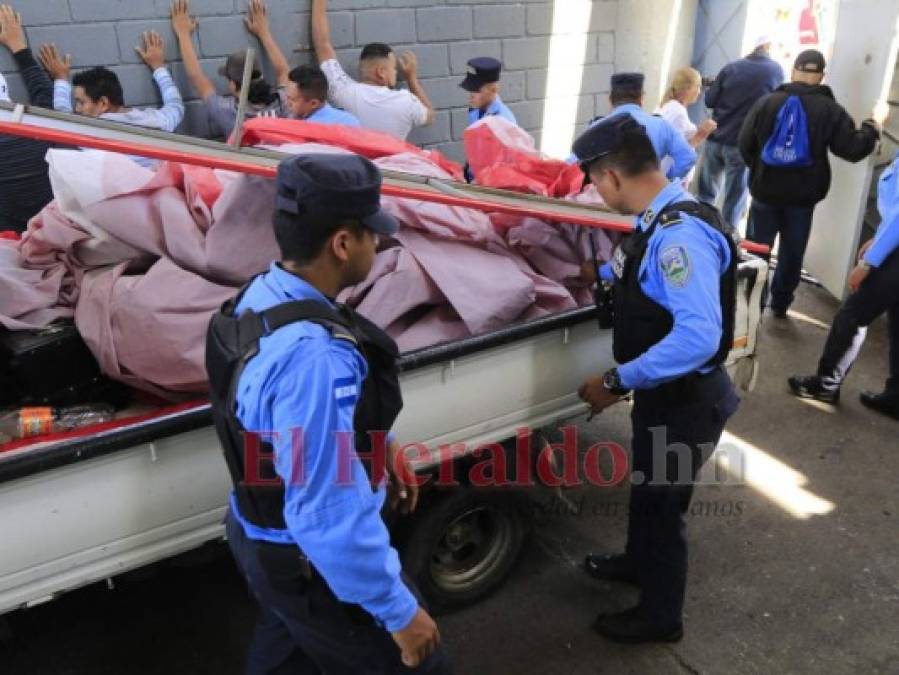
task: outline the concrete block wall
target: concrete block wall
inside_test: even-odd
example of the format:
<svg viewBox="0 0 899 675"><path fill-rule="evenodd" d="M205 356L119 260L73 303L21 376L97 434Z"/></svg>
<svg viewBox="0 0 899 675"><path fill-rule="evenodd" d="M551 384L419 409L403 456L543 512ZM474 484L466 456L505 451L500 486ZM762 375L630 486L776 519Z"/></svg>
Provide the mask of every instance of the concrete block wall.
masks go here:
<svg viewBox="0 0 899 675"><path fill-rule="evenodd" d="M525 128L540 140L547 83L554 4L584 0L330 0L331 35L345 69L355 74L359 50L370 41L387 41L399 51L412 48L418 55L422 82L438 111L433 125L416 131L410 141L442 150L455 159L462 159L462 135L466 126L466 93L457 86L464 75L466 59L480 55L494 56L504 61L503 96ZM129 106L156 104L160 101L148 69L140 63L134 50L142 30L155 29L166 38L174 76L188 102L188 115L182 131L202 136L208 132L202 104L195 100L177 56L177 50L168 19L169 0L19 0L13 4L22 13L31 46L52 41L72 56L75 69L104 64L119 72ZM609 77L615 69L620 15L619 0L591 0L592 10L585 52L571 66L583 66L582 83L572 83L570 95L577 98L578 129L595 116L606 112ZM191 12L201 18L197 44L203 67L215 83L225 85L215 72L226 54L257 44L242 23L247 0L191 0ZM309 32L310 0L267 0L276 38L293 65L312 60ZM8 77L14 97L24 98L24 89L9 55L0 49L0 68Z"/></svg>

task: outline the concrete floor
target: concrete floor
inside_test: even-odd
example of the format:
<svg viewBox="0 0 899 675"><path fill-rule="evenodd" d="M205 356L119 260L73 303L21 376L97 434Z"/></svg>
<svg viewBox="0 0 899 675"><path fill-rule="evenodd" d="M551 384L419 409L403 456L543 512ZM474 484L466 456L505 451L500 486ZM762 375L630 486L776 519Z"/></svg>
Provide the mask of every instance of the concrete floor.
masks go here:
<svg viewBox="0 0 899 675"><path fill-rule="evenodd" d="M765 320L761 344L762 371L756 390L748 396L727 430L796 471L792 481L835 507L828 513L799 519L751 486L700 487L694 498L695 515L690 520L691 568L684 642L673 646L620 647L592 635L588 626L598 611L625 607L634 601L634 590L585 578L578 566L588 550L615 550L623 546L625 518L613 508L626 500L626 489L579 488L567 494L581 510L567 515L541 497L535 539L506 584L493 596L473 607L439 619L443 633L460 674L678 674L899 673L899 491L896 486L899 423L866 411L856 399L860 388L881 388L887 363L884 323L876 324L836 413L818 409L789 396L785 376L813 371L826 333L816 322L828 323L837 305L821 290L805 286L796 307L798 315L787 321ZM8 617L12 636L0 643L0 672L6 675L226 675L239 673L255 610L225 551L213 548L205 560L177 560L119 580L114 593L99 585L73 593L50 604ZM627 441L629 411L622 406L580 427L589 439ZM772 472L760 482L781 498L790 494Z"/></svg>

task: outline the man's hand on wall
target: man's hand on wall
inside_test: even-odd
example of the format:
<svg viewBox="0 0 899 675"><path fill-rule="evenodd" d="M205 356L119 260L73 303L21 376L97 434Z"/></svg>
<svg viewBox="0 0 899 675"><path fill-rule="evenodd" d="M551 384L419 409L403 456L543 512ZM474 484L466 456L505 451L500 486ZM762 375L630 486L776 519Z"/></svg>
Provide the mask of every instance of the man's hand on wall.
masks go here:
<svg viewBox="0 0 899 675"><path fill-rule="evenodd" d="M21 16L9 5L0 5L0 43L7 47L12 53L16 53L27 48L27 42L22 25Z"/></svg>
<svg viewBox="0 0 899 675"><path fill-rule="evenodd" d="M164 42L160 34L154 31L148 31L142 34L143 49L141 46L135 47L135 50L145 64L153 71L165 66L165 49Z"/></svg>
<svg viewBox="0 0 899 675"><path fill-rule="evenodd" d="M179 37L188 37L198 29L198 21L195 17L191 17L189 11L189 0L175 0L172 5L171 10L171 20L174 33Z"/></svg>
<svg viewBox="0 0 899 675"><path fill-rule="evenodd" d="M71 68L71 56L67 54L65 57L62 57L55 44L46 44L41 47L38 57L41 64L53 80L68 80Z"/></svg>

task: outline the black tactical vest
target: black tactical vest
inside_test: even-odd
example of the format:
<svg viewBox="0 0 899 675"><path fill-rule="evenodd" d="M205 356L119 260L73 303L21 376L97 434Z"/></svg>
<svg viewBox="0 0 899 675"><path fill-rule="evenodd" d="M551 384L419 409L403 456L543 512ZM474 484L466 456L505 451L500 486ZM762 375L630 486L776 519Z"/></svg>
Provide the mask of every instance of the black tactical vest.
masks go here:
<svg viewBox="0 0 899 675"><path fill-rule="evenodd" d="M227 302L211 320L207 336L206 365L209 378L213 419L235 489L235 495L241 515L256 526L273 529L286 529L283 513L284 503L284 485L275 472L271 444L260 441L258 472L261 485L248 485L246 479L245 449L249 435L236 416L237 384L246 365L259 351L260 339L289 324L299 321L312 321L327 328L334 339L346 340L360 351L368 363L368 371L354 415L355 449L361 453L370 453L372 445L368 431L390 431L403 406L396 366L398 350L394 341L377 326L346 306L333 307L317 301L297 301L280 304L260 313L245 311L237 318L234 313L244 290Z"/></svg>
<svg viewBox="0 0 899 675"><path fill-rule="evenodd" d="M720 279L720 298L722 317L722 332L718 352L704 365L711 366L723 364L732 347L735 327L737 269L739 260L739 252L729 227L725 224L718 211L710 205L701 202L686 201L671 204L663 209L644 230L635 232L616 250L613 265L615 277L614 288L614 319L613 352L617 363L626 363L640 356L667 336L674 326L674 319L670 312L645 294L640 286L639 271L650 240L657 227L665 227L680 222L680 213L685 213L700 219L724 235L730 250L730 265Z"/></svg>

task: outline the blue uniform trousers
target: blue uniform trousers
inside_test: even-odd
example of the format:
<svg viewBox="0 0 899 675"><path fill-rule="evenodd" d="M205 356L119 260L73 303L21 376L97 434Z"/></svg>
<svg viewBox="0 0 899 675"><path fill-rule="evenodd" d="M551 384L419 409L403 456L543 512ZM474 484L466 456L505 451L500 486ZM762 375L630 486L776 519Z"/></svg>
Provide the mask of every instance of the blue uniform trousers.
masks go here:
<svg viewBox="0 0 899 675"><path fill-rule="evenodd" d="M402 664L399 650L389 633L360 606L343 603L336 598L322 577L313 570L310 574L305 558L296 545L283 545L249 539L230 510L225 521L228 542L237 564L259 604L261 612L249 652L246 670L247 675L301 675L326 673L330 675L392 675L396 673L449 674L451 670L447 656L441 648L417 669L409 669ZM420 595L408 579L404 580L421 603Z"/></svg>
<svg viewBox="0 0 899 675"><path fill-rule="evenodd" d="M642 483L637 473L631 488L626 556L636 573L642 592L641 609L659 625L672 626L681 623L687 573L687 547L685 515L689 507L697 474L717 445L727 420L737 409L739 400L729 377L721 367L705 375L693 374L677 382L654 389L635 391L632 415L633 435L633 472L642 472Z"/></svg>

